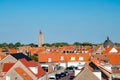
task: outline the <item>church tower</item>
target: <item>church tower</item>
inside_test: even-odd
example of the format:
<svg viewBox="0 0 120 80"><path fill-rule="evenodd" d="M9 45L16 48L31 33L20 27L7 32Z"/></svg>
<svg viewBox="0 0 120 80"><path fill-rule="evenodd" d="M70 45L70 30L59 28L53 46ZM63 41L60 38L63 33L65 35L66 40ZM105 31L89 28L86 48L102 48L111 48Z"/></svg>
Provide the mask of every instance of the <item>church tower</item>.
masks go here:
<svg viewBox="0 0 120 80"><path fill-rule="evenodd" d="M103 46L104 48L113 47L114 45L114 44L109 38L108 36L106 41L105 39L105 43L104 41Z"/></svg>
<svg viewBox="0 0 120 80"><path fill-rule="evenodd" d="M38 47L40 47L44 44L44 40L42 32L40 30L38 40Z"/></svg>

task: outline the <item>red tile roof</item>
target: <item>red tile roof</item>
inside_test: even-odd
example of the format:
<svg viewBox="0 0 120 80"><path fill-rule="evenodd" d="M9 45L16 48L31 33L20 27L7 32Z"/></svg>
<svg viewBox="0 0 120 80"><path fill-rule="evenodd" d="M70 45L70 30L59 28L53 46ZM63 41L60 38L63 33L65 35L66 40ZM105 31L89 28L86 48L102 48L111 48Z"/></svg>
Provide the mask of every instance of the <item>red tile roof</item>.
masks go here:
<svg viewBox="0 0 120 80"><path fill-rule="evenodd" d="M110 77L110 73L112 73L100 64L100 61L95 58L94 58L90 61L93 62L104 74L108 77Z"/></svg>
<svg viewBox="0 0 120 80"><path fill-rule="evenodd" d="M120 63L120 53L116 53L118 54L109 54L103 55L109 59L109 63L113 65L119 65Z"/></svg>
<svg viewBox="0 0 120 80"><path fill-rule="evenodd" d="M0 48L0 52L2 52L2 48Z"/></svg>
<svg viewBox="0 0 120 80"><path fill-rule="evenodd" d="M73 61L77 62L76 61L81 61L78 59L80 58L78 57L83 57L83 60L81 60L82 61L88 61L90 57L90 54L89 53L81 54L71 53L67 54L63 53L50 53L46 54L39 54L38 58L39 62L48 62L48 59L51 58L51 62L75 62ZM71 57L74 57L75 59L76 60L71 60ZM63 57L63 60L61 60L61 57Z"/></svg>
<svg viewBox="0 0 120 80"><path fill-rule="evenodd" d="M6 56L4 54L0 54L0 60L4 58Z"/></svg>
<svg viewBox="0 0 120 80"><path fill-rule="evenodd" d="M120 74L120 70L112 70L112 73L115 73Z"/></svg>
<svg viewBox="0 0 120 80"><path fill-rule="evenodd" d="M17 53L17 50L15 49L10 49L8 50L10 55L11 54Z"/></svg>
<svg viewBox="0 0 120 80"><path fill-rule="evenodd" d="M102 51L102 54L109 54L112 49L115 48L118 52L115 53L119 53L120 51L120 47L108 47L110 48L106 48L106 49Z"/></svg>
<svg viewBox="0 0 120 80"><path fill-rule="evenodd" d="M42 68L39 63L35 62L34 60L30 61L28 61L24 59L20 59L20 60L32 73L37 77L39 77L45 74L45 72ZM29 68L29 67L33 67L31 66L37 66L38 68L38 73L36 74L32 72Z"/></svg>
<svg viewBox="0 0 120 80"><path fill-rule="evenodd" d="M39 54L37 53L41 53L46 50L45 49L44 47L40 47L34 48L36 47L32 47L30 48L26 48L27 50L28 51L32 54L30 55Z"/></svg>
<svg viewBox="0 0 120 80"><path fill-rule="evenodd" d="M75 48L77 46L63 46L62 48L65 50L70 50Z"/></svg>
<svg viewBox="0 0 120 80"><path fill-rule="evenodd" d="M15 71L25 80L33 80L30 75L27 74L22 68L18 67L14 69L16 70Z"/></svg>
<svg viewBox="0 0 120 80"><path fill-rule="evenodd" d="M120 47L116 47L116 48L118 51L119 53L120 51Z"/></svg>
<svg viewBox="0 0 120 80"><path fill-rule="evenodd" d="M9 70L15 63L4 63L3 67L2 72L8 72Z"/></svg>
<svg viewBox="0 0 120 80"><path fill-rule="evenodd" d="M102 51L102 54L108 54L112 48L113 47L108 47L110 48L106 48L106 49Z"/></svg>

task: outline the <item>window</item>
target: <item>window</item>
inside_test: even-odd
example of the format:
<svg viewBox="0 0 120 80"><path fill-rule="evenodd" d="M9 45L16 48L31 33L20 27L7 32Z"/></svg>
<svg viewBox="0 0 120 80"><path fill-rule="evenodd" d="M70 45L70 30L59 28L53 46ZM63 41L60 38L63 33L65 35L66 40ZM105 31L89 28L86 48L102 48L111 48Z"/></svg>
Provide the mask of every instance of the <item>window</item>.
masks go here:
<svg viewBox="0 0 120 80"><path fill-rule="evenodd" d="M48 72L48 67L43 67L45 66L41 67L45 70L44 71Z"/></svg>
<svg viewBox="0 0 120 80"><path fill-rule="evenodd" d="M63 53L66 53L66 51L63 51Z"/></svg>
<svg viewBox="0 0 120 80"><path fill-rule="evenodd" d="M88 51L85 51L85 53L88 53Z"/></svg>
<svg viewBox="0 0 120 80"><path fill-rule="evenodd" d="M10 80L10 76L6 76L6 80Z"/></svg>
<svg viewBox="0 0 120 80"><path fill-rule="evenodd" d="M17 76L16 78L15 76L15 80L18 80Z"/></svg>
<svg viewBox="0 0 120 80"><path fill-rule="evenodd" d="M83 60L83 57L79 57L79 60Z"/></svg>
<svg viewBox="0 0 120 80"><path fill-rule="evenodd" d="M75 60L75 57L71 57L71 60Z"/></svg>
<svg viewBox="0 0 120 80"><path fill-rule="evenodd" d="M64 56L62 56L61 55L60 60L64 60Z"/></svg>
<svg viewBox="0 0 120 80"><path fill-rule="evenodd" d="M52 61L51 58L48 58L48 62L51 62Z"/></svg>

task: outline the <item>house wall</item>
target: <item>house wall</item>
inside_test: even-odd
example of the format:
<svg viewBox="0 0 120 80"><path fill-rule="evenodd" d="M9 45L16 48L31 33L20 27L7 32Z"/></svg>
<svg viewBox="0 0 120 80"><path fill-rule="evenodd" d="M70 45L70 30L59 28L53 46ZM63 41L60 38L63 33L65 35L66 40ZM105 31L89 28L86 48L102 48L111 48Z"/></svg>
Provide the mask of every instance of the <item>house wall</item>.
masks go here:
<svg viewBox="0 0 120 80"><path fill-rule="evenodd" d="M66 68L66 63L60 63L60 67L61 66L64 68Z"/></svg>
<svg viewBox="0 0 120 80"><path fill-rule="evenodd" d="M111 68L112 66L108 64L109 65L104 65L104 66L107 70L112 71Z"/></svg>
<svg viewBox="0 0 120 80"><path fill-rule="evenodd" d="M78 67L80 64L81 66L85 64L85 62L68 62L67 65L67 67L73 66Z"/></svg>
<svg viewBox="0 0 120 80"><path fill-rule="evenodd" d="M116 78L120 79L120 74L118 73L119 74L115 73L117 74L112 74L113 79L114 78Z"/></svg>
<svg viewBox="0 0 120 80"><path fill-rule="evenodd" d="M55 76L55 74L59 73L64 72L63 68L62 70L58 70L50 73L47 73L46 78L46 79L44 80L48 79L46 80L49 80L50 75L51 76Z"/></svg>
<svg viewBox="0 0 120 80"><path fill-rule="evenodd" d="M48 80L47 77L47 75L45 75L41 77L37 80Z"/></svg>
<svg viewBox="0 0 120 80"><path fill-rule="evenodd" d="M67 64L68 67L73 66L77 67L79 64L79 62L68 62L68 66Z"/></svg>
<svg viewBox="0 0 120 80"><path fill-rule="evenodd" d="M13 76L16 75L20 75L17 73L15 73L16 72L15 69L15 68L20 67L30 76L33 80L37 80L38 79L34 76L36 75L33 75L31 71L26 68L19 60L6 74L3 78L4 80L6 76L10 76L12 79L10 80L15 80L13 79L17 76ZM14 70L14 73L14 75L11 73L13 73ZM22 80L21 78L20 80Z"/></svg>
<svg viewBox="0 0 120 80"><path fill-rule="evenodd" d="M2 78L2 80L6 80L6 76L10 76L10 80L15 80L16 76L17 78L17 80L25 80L21 78L16 72L17 71L11 70L7 75Z"/></svg>
<svg viewBox="0 0 120 80"><path fill-rule="evenodd" d="M75 70L74 73L75 71L74 76L76 76L82 71L80 70Z"/></svg>
<svg viewBox="0 0 120 80"><path fill-rule="evenodd" d="M7 56L0 61L0 63L15 63L17 60L13 57L10 55Z"/></svg>
<svg viewBox="0 0 120 80"><path fill-rule="evenodd" d="M93 74L97 76L100 80L102 80L102 76L101 72L93 72Z"/></svg>
<svg viewBox="0 0 120 80"><path fill-rule="evenodd" d="M15 63L17 60L13 57L10 55L7 56L1 60L0 61L0 77L2 74L2 70L4 62L5 63Z"/></svg>

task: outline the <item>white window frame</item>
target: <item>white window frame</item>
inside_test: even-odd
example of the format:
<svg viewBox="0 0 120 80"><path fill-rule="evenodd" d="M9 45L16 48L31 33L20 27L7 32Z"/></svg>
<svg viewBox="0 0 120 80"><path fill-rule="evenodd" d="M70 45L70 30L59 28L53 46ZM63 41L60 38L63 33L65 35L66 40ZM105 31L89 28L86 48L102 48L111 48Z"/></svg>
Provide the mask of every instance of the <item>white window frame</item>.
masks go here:
<svg viewBox="0 0 120 80"><path fill-rule="evenodd" d="M50 58L48 58L48 62L52 62L52 59Z"/></svg>
<svg viewBox="0 0 120 80"><path fill-rule="evenodd" d="M10 80L10 76L6 76L6 80Z"/></svg>
<svg viewBox="0 0 120 80"><path fill-rule="evenodd" d="M75 57L71 57L71 61L74 61L75 59Z"/></svg>
<svg viewBox="0 0 120 80"><path fill-rule="evenodd" d="M61 55L60 60L64 60L64 56L62 56Z"/></svg>
<svg viewBox="0 0 120 80"><path fill-rule="evenodd" d="M82 57L78 57L80 58L78 59L83 61L85 59Z"/></svg>

